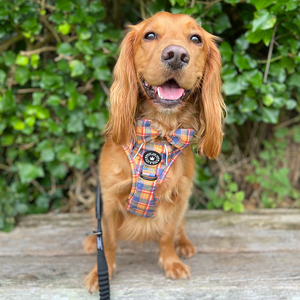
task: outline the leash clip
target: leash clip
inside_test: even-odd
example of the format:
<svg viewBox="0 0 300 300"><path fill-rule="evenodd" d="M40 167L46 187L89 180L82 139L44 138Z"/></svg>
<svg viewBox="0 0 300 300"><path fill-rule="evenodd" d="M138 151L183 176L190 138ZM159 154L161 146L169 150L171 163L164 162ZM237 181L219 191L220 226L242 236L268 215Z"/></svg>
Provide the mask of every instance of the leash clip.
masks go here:
<svg viewBox="0 0 300 300"><path fill-rule="evenodd" d="M96 235L97 236L102 236L102 231L98 231L94 230L92 236Z"/></svg>

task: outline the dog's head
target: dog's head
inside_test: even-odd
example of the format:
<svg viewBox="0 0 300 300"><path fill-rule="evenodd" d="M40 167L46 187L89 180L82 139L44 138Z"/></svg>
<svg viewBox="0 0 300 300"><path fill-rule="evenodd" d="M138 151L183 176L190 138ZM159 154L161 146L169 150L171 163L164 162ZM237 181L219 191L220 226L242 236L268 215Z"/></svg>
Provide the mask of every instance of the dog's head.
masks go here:
<svg viewBox="0 0 300 300"><path fill-rule="evenodd" d="M135 26L131 26L131 30L126 36L121 46L121 52L114 71L115 79L111 89L111 101L110 118L108 129L111 133L113 141L118 144L127 143L134 134L134 128L138 99L141 99L151 105L151 110L166 116L179 114L186 109L185 104L188 103L194 105L199 129L198 135L199 141L198 148L200 153L204 153L211 158L215 157L219 154L222 140L222 131L221 127L224 105L221 94L221 84L220 73L221 61L218 49L214 43L216 38L201 28L195 20L186 15L175 15L165 12L161 12Z"/></svg>

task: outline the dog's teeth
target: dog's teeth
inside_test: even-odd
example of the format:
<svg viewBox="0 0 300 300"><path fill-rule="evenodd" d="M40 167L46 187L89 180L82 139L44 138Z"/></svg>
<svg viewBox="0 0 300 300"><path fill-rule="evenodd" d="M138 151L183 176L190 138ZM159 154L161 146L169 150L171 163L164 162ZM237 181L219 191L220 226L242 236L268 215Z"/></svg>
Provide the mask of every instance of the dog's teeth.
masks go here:
<svg viewBox="0 0 300 300"><path fill-rule="evenodd" d="M158 89L157 93L158 91L158 95L161 99L165 99L160 93Z"/></svg>
<svg viewBox="0 0 300 300"><path fill-rule="evenodd" d="M148 84L145 80L145 86L148 86Z"/></svg>

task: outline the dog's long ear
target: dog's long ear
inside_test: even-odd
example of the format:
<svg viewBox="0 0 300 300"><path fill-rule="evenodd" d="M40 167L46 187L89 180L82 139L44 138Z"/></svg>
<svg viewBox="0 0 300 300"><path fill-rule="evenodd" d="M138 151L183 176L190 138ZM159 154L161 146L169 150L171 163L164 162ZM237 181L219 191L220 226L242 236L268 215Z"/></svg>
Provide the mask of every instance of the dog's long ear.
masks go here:
<svg viewBox="0 0 300 300"><path fill-rule="evenodd" d="M110 116L107 128L107 133L111 134L113 142L119 145L127 144L131 138L135 136L135 120L134 118L137 104L138 90L138 86L134 62L133 51L137 30L133 29L127 34L122 43L119 57L114 70L114 81L111 87L110 100L111 105L110 110Z"/></svg>
<svg viewBox="0 0 300 300"><path fill-rule="evenodd" d="M199 111L199 115L200 129L198 135L199 140L198 151L201 154L206 153L204 154L210 158L215 158L219 155L223 138L222 128L223 114L226 108L221 93L221 79L220 75L221 63L221 58L217 47L214 42L216 38L210 34L206 33L205 38L208 48L208 52L204 76L202 79L201 96Z"/></svg>

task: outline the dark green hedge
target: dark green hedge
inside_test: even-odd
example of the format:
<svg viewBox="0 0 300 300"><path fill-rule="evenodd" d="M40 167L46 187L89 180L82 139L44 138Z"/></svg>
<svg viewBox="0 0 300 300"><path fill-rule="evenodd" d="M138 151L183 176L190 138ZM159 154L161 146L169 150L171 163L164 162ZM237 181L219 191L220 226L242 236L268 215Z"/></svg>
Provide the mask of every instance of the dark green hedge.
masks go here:
<svg viewBox="0 0 300 300"><path fill-rule="evenodd" d="M136 23L160 10L190 14L208 31L223 38L219 48L223 58L222 78L224 82L223 89L228 109L227 125L239 125L239 130L257 122L276 124L299 115L300 62L300 4L298 0L202 1L173 0L167 1L119 1L113 7L112 1L64 0L51 1L39 0L0 0L0 173L0 229L10 230L17 214L46 212L51 208L60 207L76 170L86 171L95 160L104 141L102 133L108 118L108 95L112 78L111 71L118 55L118 47L125 24ZM223 177L229 186L227 197L210 193L218 183L203 159L198 158L200 166L196 181L202 189L207 188L206 198L211 200L208 207L223 207L227 210L243 211L244 195L230 175ZM224 144L224 152L230 155L236 143L242 148L250 134L246 132L241 140L232 140L230 129Z"/></svg>

